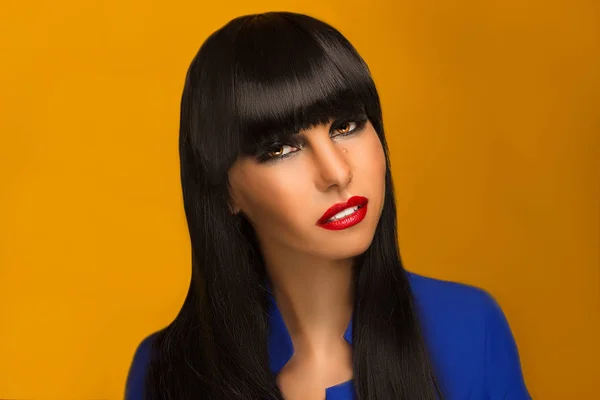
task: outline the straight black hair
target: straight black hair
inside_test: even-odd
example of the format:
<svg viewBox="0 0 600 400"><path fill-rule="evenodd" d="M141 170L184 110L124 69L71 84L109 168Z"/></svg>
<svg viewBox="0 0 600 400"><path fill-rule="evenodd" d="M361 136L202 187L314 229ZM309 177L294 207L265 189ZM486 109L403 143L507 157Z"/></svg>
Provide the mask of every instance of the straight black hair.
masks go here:
<svg viewBox="0 0 600 400"><path fill-rule="evenodd" d="M382 143L387 163L384 206L370 247L358 257L353 268L355 291L353 322L353 380L358 400L433 400L441 396L419 323L407 274L401 263L398 246L394 192L378 94L368 67L351 44L333 27L309 16L288 12L270 12L236 18L214 33L205 41L189 67L181 101L180 141L181 181L192 252L192 269L190 287L181 310L172 323L157 333L153 343L151 362L145 381L146 399L284 399L268 366L267 337L268 278L255 234L245 216L232 214L230 206L228 171L237 158L254 154L263 145L277 139L283 141L300 130L341 117L363 115L370 120Z"/></svg>

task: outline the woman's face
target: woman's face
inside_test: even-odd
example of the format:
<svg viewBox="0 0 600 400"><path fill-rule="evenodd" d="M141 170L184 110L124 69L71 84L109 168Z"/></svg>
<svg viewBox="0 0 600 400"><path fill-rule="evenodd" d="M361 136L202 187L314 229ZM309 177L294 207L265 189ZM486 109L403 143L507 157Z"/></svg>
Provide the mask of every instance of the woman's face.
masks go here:
<svg viewBox="0 0 600 400"><path fill-rule="evenodd" d="M363 122L346 121L317 126L299 133L294 145L274 145L267 148L260 156L250 156L238 159L229 172L233 210L243 212L254 227L261 246L328 259L343 259L359 255L367 249L371 242L382 210L384 197L386 164L382 145L371 123L367 120ZM353 196L361 196L367 199L366 214L364 209L359 209L349 216L338 218L337 222L323 223L322 217L333 204L345 202Z"/></svg>

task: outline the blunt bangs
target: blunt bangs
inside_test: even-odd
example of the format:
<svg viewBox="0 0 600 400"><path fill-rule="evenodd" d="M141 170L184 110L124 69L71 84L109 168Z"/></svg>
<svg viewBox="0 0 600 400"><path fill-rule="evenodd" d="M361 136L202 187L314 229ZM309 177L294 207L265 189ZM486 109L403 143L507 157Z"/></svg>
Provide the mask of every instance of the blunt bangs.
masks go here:
<svg viewBox="0 0 600 400"><path fill-rule="evenodd" d="M354 48L337 30L325 23L304 15L286 12L270 12L235 18L208 38L201 47L189 68L182 98L180 136L181 153L185 173L202 178L207 185L220 186L228 180L227 175L232 164L240 157L253 155L266 145L284 141L301 130L340 119L369 119L384 143L379 98L367 65Z"/></svg>
<svg viewBox="0 0 600 400"><path fill-rule="evenodd" d="M279 13L267 13L253 16L239 31L235 46L234 78L235 94L235 111L238 123L242 156L254 154L258 147L277 141L283 141L302 130L339 119L367 118L380 119L379 100L367 66L347 40L338 32L324 23L295 14Z"/></svg>

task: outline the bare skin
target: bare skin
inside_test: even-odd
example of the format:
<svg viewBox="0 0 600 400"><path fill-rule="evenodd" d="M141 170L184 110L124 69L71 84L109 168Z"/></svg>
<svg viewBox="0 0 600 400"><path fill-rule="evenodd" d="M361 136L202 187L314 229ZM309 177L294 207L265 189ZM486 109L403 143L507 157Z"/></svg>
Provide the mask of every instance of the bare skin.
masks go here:
<svg viewBox="0 0 600 400"><path fill-rule="evenodd" d="M328 263L313 264L308 268L298 265L294 270L301 273L278 275L274 294L291 336L295 351L293 356L280 372L277 378L278 384L287 399L324 399L327 388L352 379L352 358L351 347L342 337L351 317L353 295L350 288L351 268L342 262L326 264Z"/></svg>
<svg viewBox="0 0 600 400"><path fill-rule="evenodd" d="M273 154L295 153L289 157L274 162L260 163L252 157L240 159L232 167L229 174L233 212L244 211L256 231L269 276L272 282L274 295L292 339L295 353L277 376L277 382L287 400L325 399L325 389L352 379L352 354L350 345L342 337L351 317L354 298L352 291L352 266L354 258L366 250L371 242L383 207L386 165L382 146L372 125L368 121L363 128L350 135L339 134L352 131L352 123L337 129L331 129L331 124L314 127L303 132L307 143L301 148L286 146ZM356 194L369 199L366 218L355 226L339 231L330 231L316 225L316 221L332 204L345 201Z"/></svg>

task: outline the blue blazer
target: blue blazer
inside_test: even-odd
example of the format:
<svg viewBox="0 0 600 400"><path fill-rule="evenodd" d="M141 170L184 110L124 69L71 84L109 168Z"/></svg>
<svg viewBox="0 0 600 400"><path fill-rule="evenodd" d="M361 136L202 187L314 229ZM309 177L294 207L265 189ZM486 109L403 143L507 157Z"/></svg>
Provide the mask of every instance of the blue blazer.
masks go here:
<svg viewBox="0 0 600 400"><path fill-rule="evenodd" d="M520 400L531 399L523 379L517 347L505 316L496 301L484 290L463 284L429 278L408 272L416 303L416 309L423 326L423 333L444 398L448 400L479 399L498 400ZM276 375L293 355L293 349L291 338L273 296L269 312L269 334L268 338L269 366ZM125 400L143 400L143 387L145 374L148 366L153 335L149 335L140 343L133 358L126 384ZM326 400L351 400L355 398L353 383L351 380L326 389ZM344 333L345 340L352 344L352 320Z"/></svg>

